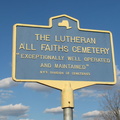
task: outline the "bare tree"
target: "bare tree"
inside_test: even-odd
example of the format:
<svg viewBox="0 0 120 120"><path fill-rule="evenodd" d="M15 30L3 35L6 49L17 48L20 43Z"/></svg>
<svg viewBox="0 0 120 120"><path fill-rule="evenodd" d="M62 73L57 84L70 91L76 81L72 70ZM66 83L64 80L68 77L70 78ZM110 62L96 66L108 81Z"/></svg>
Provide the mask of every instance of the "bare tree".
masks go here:
<svg viewBox="0 0 120 120"><path fill-rule="evenodd" d="M102 109L102 111L100 113L101 119L106 120L120 120L120 91L110 91L105 95L104 94L103 99L101 103Z"/></svg>

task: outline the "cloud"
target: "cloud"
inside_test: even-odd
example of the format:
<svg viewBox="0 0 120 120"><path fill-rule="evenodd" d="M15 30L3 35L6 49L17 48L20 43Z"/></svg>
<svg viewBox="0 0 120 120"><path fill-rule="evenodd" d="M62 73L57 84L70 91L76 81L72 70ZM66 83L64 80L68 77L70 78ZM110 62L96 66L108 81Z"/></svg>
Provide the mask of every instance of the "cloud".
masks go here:
<svg viewBox="0 0 120 120"><path fill-rule="evenodd" d="M76 99L84 97L103 97L101 96L105 95L105 93L103 94L102 92L98 91L85 88L83 89L81 89L76 92L75 91L75 95L74 93Z"/></svg>
<svg viewBox="0 0 120 120"><path fill-rule="evenodd" d="M80 97L85 97L88 96L86 97L91 96L95 96L95 91L93 90L82 89L80 90L79 91L80 94L81 92Z"/></svg>
<svg viewBox="0 0 120 120"><path fill-rule="evenodd" d="M118 69L118 65L116 68L117 68L116 73L117 71L117 76L120 76L120 70Z"/></svg>
<svg viewBox="0 0 120 120"><path fill-rule="evenodd" d="M116 85L120 87L120 69L119 71L118 66L116 72L117 70L117 84Z"/></svg>
<svg viewBox="0 0 120 120"><path fill-rule="evenodd" d="M18 85L18 83L13 81L11 77L10 77L0 80L0 88L10 88L10 87Z"/></svg>
<svg viewBox="0 0 120 120"><path fill-rule="evenodd" d="M49 108L45 109L44 113L50 113L57 114L61 114L63 111L61 107L58 107L54 108L48 109Z"/></svg>
<svg viewBox="0 0 120 120"><path fill-rule="evenodd" d="M83 114L82 117L86 118L89 117L93 117L100 116L100 111L96 110L89 112Z"/></svg>
<svg viewBox="0 0 120 120"><path fill-rule="evenodd" d="M0 117L2 117L6 118L10 116L18 117L26 115L27 111L29 110L29 106L25 106L21 104L14 104L16 105L9 104L11 105L0 106Z"/></svg>
<svg viewBox="0 0 120 120"><path fill-rule="evenodd" d="M10 95L14 92L11 90L0 90L0 98L5 99L9 98L13 95Z"/></svg>
<svg viewBox="0 0 120 120"><path fill-rule="evenodd" d="M33 90L41 92L51 92L53 89L44 85L37 83L26 83L25 82L24 87L33 89Z"/></svg>
<svg viewBox="0 0 120 120"><path fill-rule="evenodd" d="M83 114L82 117L86 120L91 120L95 119L99 120L103 120L102 117L103 119L102 115L103 113L107 114L109 112L107 111L103 111L93 110L95 111L91 111Z"/></svg>
<svg viewBox="0 0 120 120"><path fill-rule="evenodd" d="M11 90L0 90L0 103L2 103L6 100L12 97L12 95L13 91Z"/></svg>

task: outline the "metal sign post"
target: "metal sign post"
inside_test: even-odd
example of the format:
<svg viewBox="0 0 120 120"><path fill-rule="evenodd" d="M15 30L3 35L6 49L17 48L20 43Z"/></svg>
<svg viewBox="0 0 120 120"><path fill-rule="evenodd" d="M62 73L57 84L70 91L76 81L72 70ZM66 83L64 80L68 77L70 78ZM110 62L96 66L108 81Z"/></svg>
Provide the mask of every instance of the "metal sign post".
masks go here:
<svg viewBox="0 0 120 120"><path fill-rule="evenodd" d="M64 120L73 120L73 109L68 107L69 108L64 108L63 111L64 116Z"/></svg>
<svg viewBox="0 0 120 120"><path fill-rule="evenodd" d="M80 24L78 20L70 16L64 14L62 15L54 16L49 19L49 25L45 26L46 25L41 25L19 24L15 24L13 27L13 41L12 64L12 76L13 80L20 82L35 82L49 86L58 89L62 91L62 107L64 111L65 120L71 120L73 115L72 116L74 106L73 93L74 90L88 86L96 84L107 84L111 85L116 83L116 72L114 54L114 47L113 43L112 34L110 31L98 30L86 29L80 28Z"/></svg>
<svg viewBox="0 0 120 120"><path fill-rule="evenodd" d="M73 120L73 114L74 102L74 98L73 91L70 84L65 84L65 87L62 91L62 106L63 110L64 120Z"/></svg>

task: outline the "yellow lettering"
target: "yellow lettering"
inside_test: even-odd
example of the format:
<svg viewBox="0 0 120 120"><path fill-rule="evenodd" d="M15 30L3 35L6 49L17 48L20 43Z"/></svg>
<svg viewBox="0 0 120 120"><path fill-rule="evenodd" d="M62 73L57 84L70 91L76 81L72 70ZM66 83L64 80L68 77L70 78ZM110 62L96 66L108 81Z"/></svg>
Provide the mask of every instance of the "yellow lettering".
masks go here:
<svg viewBox="0 0 120 120"><path fill-rule="evenodd" d="M23 42L22 44L21 42L19 49L25 49Z"/></svg>
<svg viewBox="0 0 120 120"><path fill-rule="evenodd" d="M56 68L60 68L73 69L86 69L86 67L90 66L88 64L84 65L80 65L68 64L54 64L55 69Z"/></svg>
<svg viewBox="0 0 120 120"><path fill-rule="evenodd" d="M25 44L21 43L19 47L19 49L30 50L34 50L32 51L37 50L35 49L33 44Z"/></svg>
<svg viewBox="0 0 120 120"><path fill-rule="evenodd" d="M93 43L96 44L96 38L91 38L91 42L89 43Z"/></svg>
<svg viewBox="0 0 120 120"><path fill-rule="evenodd" d="M110 48L106 49L108 48L105 48L106 54L108 54L109 49Z"/></svg>
<svg viewBox="0 0 120 120"><path fill-rule="evenodd" d="M65 46L61 45L63 46L57 45L53 45L45 44L41 44L41 50L48 51L57 51L68 52L69 51L68 46Z"/></svg>
<svg viewBox="0 0 120 120"><path fill-rule="evenodd" d="M26 44L26 50L32 50L28 48L28 44Z"/></svg>
<svg viewBox="0 0 120 120"><path fill-rule="evenodd" d="M61 36L55 35L55 41L58 42L68 42L81 43L85 43L86 44L87 43L92 44L96 44L96 38L89 38L77 36Z"/></svg>
<svg viewBox="0 0 120 120"><path fill-rule="evenodd" d="M80 37L77 36L76 39L76 43L80 43Z"/></svg>
<svg viewBox="0 0 120 120"><path fill-rule="evenodd" d="M36 38L37 41L39 37L38 38L39 34L35 34Z"/></svg>
<svg viewBox="0 0 120 120"><path fill-rule="evenodd" d="M33 51L37 49L34 49L34 45L32 44L28 44L30 45L26 44L26 50L33 50Z"/></svg>
<svg viewBox="0 0 120 120"><path fill-rule="evenodd" d="M96 54L100 54L100 48L96 48Z"/></svg>
<svg viewBox="0 0 120 120"><path fill-rule="evenodd" d="M49 63L41 63L40 66L41 67L51 68L53 66Z"/></svg>
<svg viewBox="0 0 120 120"><path fill-rule="evenodd" d="M40 74L47 74L49 72L47 71L40 71Z"/></svg>
<svg viewBox="0 0 120 120"><path fill-rule="evenodd" d="M92 75L88 72L72 72L72 75L87 75L85 76Z"/></svg>
<svg viewBox="0 0 120 120"><path fill-rule="evenodd" d="M82 53L86 53L93 54L91 53L98 54L108 54L109 50L109 48L105 48L95 47L87 47L77 46L73 46L72 48L72 52Z"/></svg>
<svg viewBox="0 0 120 120"><path fill-rule="evenodd" d="M81 61L80 57L73 56L69 56L67 57L68 61Z"/></svg>
<svg viewBox="0 0 120 120"><path fill-rule="evenodd" d="M58 71L50 71L50 74L64 74L64 72Z"/></svg>
<svg viewBox="0 0 120 120"><path fill-rule="evenodd" d="M41 40L42 42L42 40L46 41L50 41L50 35L45 35L39 34L35 34L36 38L36 40Z"/></svg>
<svg viewBox="0 0 120 120"><path fill-rule="evenodd" d="M108 58L100 58L88 57L84 57L84 61L89 62L97 62L110 63L110 59Z"/></svg>

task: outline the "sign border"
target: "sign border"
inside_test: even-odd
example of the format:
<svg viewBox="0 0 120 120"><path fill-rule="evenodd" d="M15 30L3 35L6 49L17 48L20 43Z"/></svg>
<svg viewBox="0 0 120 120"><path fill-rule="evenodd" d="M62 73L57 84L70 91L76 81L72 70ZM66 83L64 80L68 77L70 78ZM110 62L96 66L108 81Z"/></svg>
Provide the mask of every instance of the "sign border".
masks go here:
<svg viewBox="0 0 120 120"><path fill-rule="evenodd" d="M65 14L63 14L61 15L55 16L50 18L49 21L49 25L47 26L43 25L39 25L23 24L15 24L13 27L13 40L12 57L12 78L14 81L21 82L37 82L54 88L62 90L63 89L64 89L65 84L69 84L68 83L72 86L71 87L73 90L88 86L96 84L107 84L111 85L116 83L116 68L115 63L114 48L112 34L110 31L99 30L87 29L80 28L80 25L79 20L76 19L72 17ZM32 80L16 79L16 42L17 42L16 40L17 26L29 27L44 28L50 28L54 25L52 25L52 20L57 18L61 18L59 17L66 17L73 20L77 22L77 26L78 30L84 31L95 32L109 33L110 35L110 40L112 55L112 63L113 67L114 81L112 82L104 82L88 81L68 81L60 80L62 81L54 80Z"/></svg>

